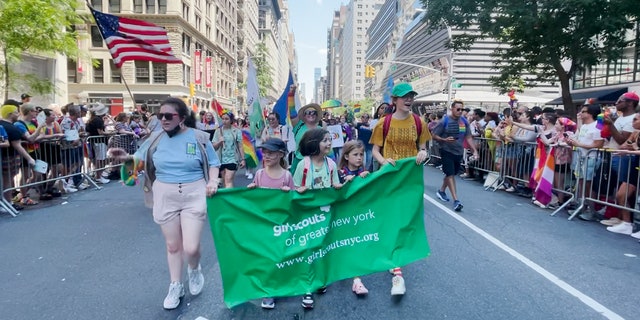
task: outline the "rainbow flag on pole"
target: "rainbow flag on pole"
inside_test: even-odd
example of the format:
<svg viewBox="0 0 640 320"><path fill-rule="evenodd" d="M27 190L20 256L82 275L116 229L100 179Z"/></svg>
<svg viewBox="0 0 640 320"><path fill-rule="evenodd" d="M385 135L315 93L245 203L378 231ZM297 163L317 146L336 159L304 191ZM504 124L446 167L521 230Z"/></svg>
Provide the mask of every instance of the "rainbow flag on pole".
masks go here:
<svg viewBox="0 0 640 320"><path fill-rule="evenodd" d="M242 145L245 156L246 165L250 168L254 168L258 166L258 165L262 159L261 153L256 149L254 144L255 140L252 139L250 132L246 130L242 130Z"/></svg>

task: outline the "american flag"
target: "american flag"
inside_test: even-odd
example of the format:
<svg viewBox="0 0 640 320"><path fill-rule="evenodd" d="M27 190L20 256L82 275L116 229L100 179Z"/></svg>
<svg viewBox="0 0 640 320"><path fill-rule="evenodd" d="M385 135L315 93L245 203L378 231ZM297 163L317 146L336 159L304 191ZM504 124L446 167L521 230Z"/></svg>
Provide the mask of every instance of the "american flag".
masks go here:
<svg viewBox="0 0 640 320"><path fill-rule="evenodd" d="M132 60L138 60L169 63L183 63L180 59L173 55L170 43L165 29L154 24L140 20L130 19L100 12L90 8L100 32L108 47L113 59L115 65L120 68L124 62Z"/></svg>

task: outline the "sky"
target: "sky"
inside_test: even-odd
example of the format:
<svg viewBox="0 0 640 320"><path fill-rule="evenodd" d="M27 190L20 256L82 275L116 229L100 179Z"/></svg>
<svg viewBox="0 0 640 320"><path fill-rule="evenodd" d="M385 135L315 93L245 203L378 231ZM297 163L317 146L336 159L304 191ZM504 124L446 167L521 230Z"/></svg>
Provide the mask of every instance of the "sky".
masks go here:
<svg viewBox="0 0 640 320"><path fill-rule="evenodd" d="M327 32L331 25L334 11L339 10L341 4L347 5L349 1L345 0L288 0L290 15L290 30L294 33L295 39L295 44L298 60L298 83L305 83L305 97L308 102L311 99L314 86L314 69L320 67L322 76L326 76Z"/></svg>

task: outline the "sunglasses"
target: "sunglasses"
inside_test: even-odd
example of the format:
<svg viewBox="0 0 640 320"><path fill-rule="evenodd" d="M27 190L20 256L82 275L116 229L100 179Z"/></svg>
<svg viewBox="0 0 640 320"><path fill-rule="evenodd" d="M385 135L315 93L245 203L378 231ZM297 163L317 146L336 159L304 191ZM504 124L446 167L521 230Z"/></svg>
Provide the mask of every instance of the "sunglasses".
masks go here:
<svg viewBox="0 0 640 320"><path fill-rule="evenodd" d="M158 116L159 120L162 120L163 118L169 121L173 120L174 116L178 116L178 113L159 113Z"/></svg>
<svg viewBox="0 0 640 320"><path fill-rule="evenodd" d="M305 111L305 115L312 115L317 116L318 112L317 114L317 111L313 110L315 111Z"/></svg>
<svg viewBox="0 0 640 320"><path fill-rule="evenodd" d="M463 111L463 108L458 108L454 109L456 112L460 112Z"/></svg>
<svg viewBox="0 0 640 320"><path fill-rule="evenodd" d="M268 118L269 121L276 120L276 118L270 118L272 117Z"/></svg>

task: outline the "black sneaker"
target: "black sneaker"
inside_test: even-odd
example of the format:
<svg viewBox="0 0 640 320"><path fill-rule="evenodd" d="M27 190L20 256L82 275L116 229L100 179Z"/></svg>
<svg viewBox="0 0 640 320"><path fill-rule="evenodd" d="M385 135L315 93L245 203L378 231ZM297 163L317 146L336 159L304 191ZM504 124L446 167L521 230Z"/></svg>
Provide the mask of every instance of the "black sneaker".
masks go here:
<svg viewBox="0 0 640 320"><path fill-rule="evenodd" d="M306 309L312 309L314 306L314 302L312 294L308 293L309 294L305 294L302 299L302 307Z"/></svg>
<svg viewBox="0 0 640 320"><path fill-rule="evenodd" d="M316 293L321 294L323 294L327 292L327 288L328 287L324 286L322 287L318 289L317 289Z"/></svg>

